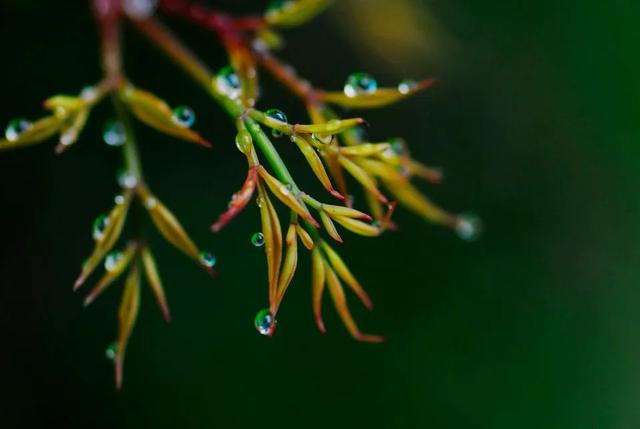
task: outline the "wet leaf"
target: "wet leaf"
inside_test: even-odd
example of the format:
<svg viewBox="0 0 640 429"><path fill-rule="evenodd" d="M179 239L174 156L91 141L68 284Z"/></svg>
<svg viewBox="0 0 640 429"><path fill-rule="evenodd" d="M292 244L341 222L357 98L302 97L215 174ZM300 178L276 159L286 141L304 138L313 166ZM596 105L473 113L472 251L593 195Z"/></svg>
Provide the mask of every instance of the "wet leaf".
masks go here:
<svg viewBox="0 0 640 429"><path fill-rule="evenodd" d="M327 92L321 93L319 97L321 101L332 104L338 105L345 108L358 108L362 109L383 107L394 103L409 97L432 86L436 81L433 79L426 79L416 84L415 87L405 92L402 92L395 88L381 88L369 93L363 93L353 96L349 96L343 92Z"/></svg>
<svg viewBox="0 0 640 429"><path fill-rule="evenodd" d="M129 265L135 254L137 249L136 243L131 242L122 253L122 256L111 270L107 271L93 289L86 297L84 301L84 306L88 306L117 279L119 278Z"/></svg>

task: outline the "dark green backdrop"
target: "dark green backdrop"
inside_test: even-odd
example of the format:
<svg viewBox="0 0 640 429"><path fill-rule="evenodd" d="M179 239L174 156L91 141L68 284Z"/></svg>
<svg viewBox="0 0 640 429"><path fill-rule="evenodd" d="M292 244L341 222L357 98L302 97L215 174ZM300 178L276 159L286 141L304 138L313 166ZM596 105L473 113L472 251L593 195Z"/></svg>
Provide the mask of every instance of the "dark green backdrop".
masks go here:
<svg viewBox="0 0 640 429"><path fill-rule="evenodd" d="M116 331L117 287L85 311L71 286L81 262L91 249L91 219L108 209L117 190L114 176L120 153L100 143L100 128L110 114L108 105L96 112L80 143L61 158L52 154L52 144L0 155L0 427L49 427L201 427L560 428L640 428L640 357L638 265L640 94L637 53L640 6L628 0L542 0L533 2L452 0L424 1L439 29L437 53L420 55L421 41L402 63L370 50L353 32L373 30L356 17L367 1L340 0L340 8L289 34L290 43L283 55L314 81L326 87L338 88L351 71L367 70L386 82L400 81L404 67L414 75L437 75L441 82L436 89L383 112L365 112L374 140L404 134L417 158L444 167L448 177L443 187L425 189L441 204L456 211L472 209L483 217L487 231L481 241L470 245L400 209L397 216L401 229L375 241L349 235L342 252L378 304L371 315L350 300L363 330L389 335L388 344L371 345L352 342L329 305L324 312L330 335L323 337L315 329L311 314L307 259L283 304L277 336L269 340L256 335L251 318L266 303L265 259L248 241L259 225L256 210L250 210L215 237L207 229L243 179L243 161L234 147L231 123L188 79L132 32L127 42L127 67L132 81L163 95L173 103L188 103L198 111L198 127L217 144L212 152L168 139L139 127L144 167L152 188L177 214L199 242L219 256L219 278L213 281L158 238L154 243L175 320L165 327L149 291L145 291L139 320L126 358L124 391L114 392L111 367L102 354ZM19 115L38 117L42 99L59 92L73 92L99 78L95 29L84 1L1 0L0 35L3 57L0 73L0 123ZM223 53L206 34L174 22L174 26L215 68L224 65ZM279 106L295 121L305 120L301 107L276 84L266 82L264 107ZM391 18L373 27L374 37L389 38L403 29ZM294 151L279 142L291 167L303 178L307 169ZM226 2L238 11L262 7L263 1Z"/></svg>

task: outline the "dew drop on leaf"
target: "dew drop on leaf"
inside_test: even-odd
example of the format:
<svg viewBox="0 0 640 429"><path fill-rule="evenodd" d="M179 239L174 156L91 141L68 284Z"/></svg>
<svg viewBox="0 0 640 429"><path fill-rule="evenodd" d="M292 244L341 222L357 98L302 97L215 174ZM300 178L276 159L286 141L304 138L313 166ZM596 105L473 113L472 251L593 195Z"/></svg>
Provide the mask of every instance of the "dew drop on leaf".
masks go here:
<svg viewBox="0 0 640 429"><path fill-rule="evenodd" d="M252 140L251 136L249 132L245 130L240 130L236 136L235 141L237 149L244 154L248 154L250 150L252 144Z"/></svg>
<svg viewBox="0 0 640 429"><path fill-rule="evenodd" d="M5 130L5 139L11 142L15 142L22 134L30 129L32 125L28 120L20 118L12 120L8 125Z"/></svg>
<svg viewBox="0 0 640 429"><path fill-rule="evenodd" d="M113 342L106 348L105 352L105 356L108 360L113 361L114 361L117 355L118 348L117 343L118 342Z"/></svg>
<svg viewBox="0 0 640 429"><path fill-rule="evenodd" d="M272 334L276 322L269 309L263 309L257 313L254 320L254 324L257 331L262 335L268 336Z"/></svg>
<svg viewBox="0 0 640 429"><path fill-rule="evenodd" d="M126 135L124 127L120 122L112 120L106 123L103 132L103 139L106 144L110 146L122 146L126 141Z"/></svg>
<svg viewBox="0 0 640 429"><path fill-rule="evenodd" d="M122 188L129 189L134 189L138 184L137 178L127 170L123 169L118 172L117 179L118 183Z"/></svg>
<svg viewBox="0 0 640 429"><path fill-rule="evenodd" d="M264 236L262 232L256 232L251 238L251 243L256 247L261 247L265 244L265 240Z"/></svg>
<svg viewBox="0 0 640 429"><path fill-rule="evenodd" d="M480 219L474 214L470 213L466 213L459 216L456 221L455 226L455 231L459 238L465 241L476 241L480 237L482 230L482 223Z"/></svg>
<svg viewBox="0 0 640 429"><path fill-rule="evenodd" d="M344 87L344 93L349 97L355 97L359 95L366 94L370 94L374 92L378 89L377 81L370 75L365 73L354 73L348 77Z"/></svg>
<svg viewBox="0 0 640 429"><path fill-rule="evenodd" d="M109 272L113 271L116 267L117 265L124 256L123 252L121 251L113 251L107 255L105 259L104 266L105 270Z"/></svg>
<svg viewBox="0 0 640 429"><path fill-rule="evenodd" d="M405 95L409 93L417 87L417 83L413 80L409 79L404 79L406 80L401 81L399 85L398 86L398 90L401 94Z"/></svg>
<svg viewBox="0 0 640 429"><path fill-rule="evenodd" d="M97 241L102 239L104 235L104 231L105 231L109 223L110 218L106 215L99 215L95 220L93 224L92 237Z"/></svg>
<svg viewBox="0 0 640 429"><path fill-rule="evenodd" d="M235 71L231 66L227 66L220 70L214 80L214 84L217 90L229 98L234 100L238 98L241 94L241 88L240 81Z"/></svg>
<svg viewBox="0 0 640 429"><path fill-rule="evenodd" d="M199 256L201 262L205 267L210 268L211 268L215 266L217 262L217 258L211 253L210 252L202 251Z"/></svg>
<svg viewBox="0 0 640 429"><path fill-rule="evenodd" d="M276 109L270 109L265 112L265 115L271 118L284 123L288 123L288 119L286 115L280 110ZM281 132L275 129L272 130L272 135L277 138L282 136Z"/></svg>
<svg viewBox="0 0 640 429"><path fill-rule="evenodd" d="M195 113L190 107L186 106L179 106L174 109L172 117L172 121L177 125L184 128L189 128L193 126L195 122L196 118Z"/></svg>

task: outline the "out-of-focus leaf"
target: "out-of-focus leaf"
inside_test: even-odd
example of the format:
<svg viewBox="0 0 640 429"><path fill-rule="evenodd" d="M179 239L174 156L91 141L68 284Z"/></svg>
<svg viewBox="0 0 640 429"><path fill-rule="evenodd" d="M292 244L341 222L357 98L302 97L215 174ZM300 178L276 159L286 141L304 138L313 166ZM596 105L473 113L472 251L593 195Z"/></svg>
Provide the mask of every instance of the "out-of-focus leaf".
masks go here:
<svg viewBox="0 0 640 429"><path fill-rule="evenodd" d="M381 193L376 184L375 180L371 178L369 174L359 166L349 159L345 157L339 156L338 159L340 163L362 186L369 192L375 195L380 201L384 203L389 203L385 196Z"/></svg>
<svg viewBox="0 0 640 429"><path fill-rule="evenodd" d="M166 322L170 322L171 318L170 312L162 283L153 254L149 248L145 246L141 251L141 258L146 278L152 290L164 318Z"/></svg>
<svg viewBox="0 0 640 429"><path fill-rule="evenodd" d="M371 237L379 236L382 232L382 228L378 226L350 218L337 216L337 217L332 218L337 222L345 228L359 235Z"/></svg>
<svg viewBox="0 0 640 429"><path fill-rule="evenodd" d="M326 281L325 273L324 262L320 248L317 247L312 250L312 305L316 323L321 333L326 333L326 331L322 317L322 297L325 285L325 279Z"/></svg>
<svg viewBox="0 0 640 429"><path fill-rule="evenodd" d="M408 181L399 182L393 181L383 182L389 191L398 201L401 204L428 220L437 224L441 224L453 227L455 226L456 218L455 216L443 210L434 204Z"/></svg>
<svg viewBox="0 0 640 429"><path fill-rule="evenodd" d="M350 312L347 303L343 288L336 274L326 261L324 261L324 267L326 274L326 283L334 303L335 307L345 326L351 335L356 339L360 341L371 342L383 342L385 338L378 336L365 334L361 333Z"/></svg>
<svg viewBox="0 0 640 429"><path fill-rule="evenodd" d="M341 147L339 150L342 155L347 156L352 156L363 157L374 156L379 154L389 149L390 145L387 143L380 143L376 144L368 143L353 146Z"/></svg>
<svg viewBox="0 0 640 429"><path fill-rule="evenodd" d="M319 14L332 3L332 0L283 0L275 2L270 6L265 15L265 19L270 25L284 27L291 27L300 25L312 19Z"/></svg>
<svg viewBox="0 0 640 429"><path fill-rule="evenodd" d="M358 108L362 109L383 107L394 103L411 96L418 92L426 89L430 87L435 83L435 79L427 79L418 83L413 87L402 93L399 89L389 88L380 88L372 92L365 92L352 96L347 95L343 92L326 92L320 93L319 97L321 101L337 105L346 108Z"/></svg>
<svg viewBox="0 0 640 429"><path fill-rule="evenodd" d="M341 258L326 242L322 241L321 244L324 251L328 258L330 263L335 271L359 297L363 303L369 310L373 309L373 304L371 300L360 284Z"/></svg>
<svg viewBox="0 0 640 429"><path fill-rule="evenodd" d="M244 107L254 107L259 92L258 85L258 75L257 68L254 57L249 50L244 45L229 41L226 45L229 53L231 64L237 75L240 81L241 89L241 99Z"/></svg>
<svg viewBox="0 0 640 429"><path fill-rule="evenodd" d="M211 148L211 144L200 136L200 135L189 128L177 123L174 119L174 112L166 102L151 93L134 87L129 85L123 89L120 93L121 98L127 105L131 111L139 120L163 133L170 135L183 140L193 142Z"/></svg>
<svg viewBox="0 0 640 429"><path fill-rule="evenodd" d="M370 221L372 220L371 216L358 210L352 208L341 206L322 204L322 210L332 217L345 217L365 220Z"/></svg>
<svg viewBox="0 0 640 429"><path fill-rule="evenodd" d="M158 231L163 235L165 239L187 255L199 263L201 263L200 258L200 252L177 219L169 209L165 206L144 186L140 186L137 188L141 199Z"/></svg>
<svg viewBox="0 0 640 429"><path fill-rule="evenodd" d="M119 310L118 321L119 319L119 328L117 342L117 350L115 360L115 370L116 386L119 390L122 386L123 368L126 348L138 315L140 299L140 275L138 266L136 263L131 269L125 283L125 286Z"/></svg>

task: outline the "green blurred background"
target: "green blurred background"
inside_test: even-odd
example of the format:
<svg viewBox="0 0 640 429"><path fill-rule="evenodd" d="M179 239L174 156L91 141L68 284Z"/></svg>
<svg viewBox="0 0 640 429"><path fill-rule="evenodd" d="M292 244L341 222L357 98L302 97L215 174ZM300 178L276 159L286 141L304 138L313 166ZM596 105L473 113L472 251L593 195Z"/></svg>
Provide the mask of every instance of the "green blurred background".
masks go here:
<svg viewBox="0 0 640 429"><path fill-rule="evenodd" d="M217 144L213 152L179 143L139 126L144 166L150 185L181 219L198 242L219 256L219 276L214 282L156 236L152 239L175 320L166 327L148 289L143 294L141 314L128 351L123 392L114 392L112 368L103 352L115 335L119 286L111 289L87 311L70 287L92 245L90 231L93 218L108 209L118 188L114 177L121 155L100 142L101 125L112 115L107 104L97 111L80 144L61 157L53 156L51 143L0 155L0 371L0 426L10 428L43 427L194 427L566 428L640 428L640 292L638 286L639 154L638 3L624 0L596 1L542 0L534 2L451 0L340 0L335 8L310 25L288 32L288 46L281 55L323 88L340 88L349 72L366 70L391 85L406 77L438 76L437 88L385 111L365 112L373 141L402 134L410 143L416 158L443 167L448 179L442 186L423 188L442 205L455 211L473 210L485 220L485 236L471 245L401 209L397 214L400 230L373 241L350 235L341 251L377 303L376 311L367 313L351 298L352 308L363 330L390 336L383 346L352 342L331 307L325 304L326 338L316 331L311 314L308 257L304 261L280 312L278 334L271 340L256 335L251 318L267 302L263 253L251 246L249 236L260 227L256 210L249 210L216 237L207 230L244 178L244 162L234 147L232 124L183 74L133 32L127 32L126 61L130 79L176 104L189 103L198 113L197 127ZM73 92L99 79L96 33L85 1L0 0L0 38L4 55L0 75L0 123L19 115L38 118L41 100L58 92ZM214 69L225 65L224 53L206 33L174 21L169 21ZM262 108L278 106L296 122L306 120L301 106L278 85L266 80ZM282 140L277 144L297 177L311 184L304 161ZM211 1L238 13L264 8L265 1Z"/></svg>

